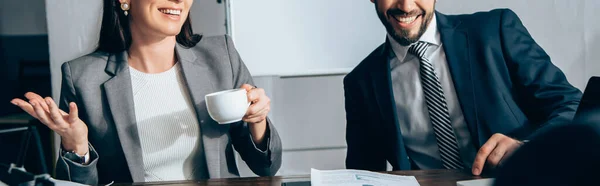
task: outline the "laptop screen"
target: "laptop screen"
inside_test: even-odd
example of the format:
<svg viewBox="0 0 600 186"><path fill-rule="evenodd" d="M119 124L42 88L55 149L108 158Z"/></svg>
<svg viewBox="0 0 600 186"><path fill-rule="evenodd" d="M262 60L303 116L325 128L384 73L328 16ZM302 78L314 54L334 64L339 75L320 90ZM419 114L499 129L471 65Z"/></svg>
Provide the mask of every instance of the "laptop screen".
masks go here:
<svg viewBox="0 0 600 186"><path fill-rule="evenodd" d="M589 81L587 85L582 98L574 119L574 122L579 123L596 124L600 124L600 77L592 77Z"/></svg>

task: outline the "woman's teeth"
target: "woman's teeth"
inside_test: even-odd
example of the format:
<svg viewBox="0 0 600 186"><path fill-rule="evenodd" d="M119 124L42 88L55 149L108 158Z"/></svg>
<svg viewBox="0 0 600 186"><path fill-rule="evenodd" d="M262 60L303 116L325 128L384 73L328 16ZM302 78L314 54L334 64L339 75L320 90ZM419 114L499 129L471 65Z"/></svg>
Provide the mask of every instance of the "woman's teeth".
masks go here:
<svg viewBox="0 0 600 186"><path fill-rule="evenodd" d="M162 11L160 12L167 14L176 15L180 15L181 11L181 10L165 9L162 9L158 11Z"/></svg>

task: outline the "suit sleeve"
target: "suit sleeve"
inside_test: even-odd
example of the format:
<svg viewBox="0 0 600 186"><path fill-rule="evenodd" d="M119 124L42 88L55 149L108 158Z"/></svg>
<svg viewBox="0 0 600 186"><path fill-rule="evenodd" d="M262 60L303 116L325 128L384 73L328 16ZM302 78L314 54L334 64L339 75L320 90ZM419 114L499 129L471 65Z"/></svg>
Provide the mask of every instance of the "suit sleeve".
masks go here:
<svg viewBox="0 0 600 186"><path fill-rule="evenodd" d="M98 175L96 166L99 158L97 153L94 148L90 145L89 151L90 155L90 160L89 164L85 165L72 161L64 157L65 156L61 152L57 161L56 168L56 177L61 180L66 180L79 183L91 185L98 185ZM75 102L76 98L75 94L76 95L72 80L71 74L71 70L68 62L62 65L62 80L60 101L59 106L62 111L69 112L69 106L68 106L70 102Z"/></svg>
<svg viewBox="0 0 600 186"><path fill-rule="evenodd" d="M381 155L381 149L377 149L375 143L370 141L374 138L370 135L378 134L374 131L372 131L367 127L370 123L368 118L364 113L368 112L362 109L367 108L363 105L362 96L358 94L361 92L351 86L356 82L351 82L350 77L346 76L344 80L345 112L346 110L346 141L347 145L346 168L349 169L355 169L375 171L386 171L386 166L385 159Z"/></svg>
<svg viewBox="0 0 600 186"><path fill-rule="evenodd" d="M500 30L503 50L511 76L518 94L521 98L519 104L533 125L528 129L524 129L514 132L513 136L521 139L528 138L528 135L539 127L570 123L579 104L581 97L581 92L570 84L567 80L563 72L552 63L550 58L546 52L535 42L516 14L512 11L507 9L502 13Z"/></svg>
<svg viewBox="0 0 600 186"><path fill-rule="evenodd" d="M280 138L272 122L267 117L267 125L268 125L265 138L267 145L266 149L261 149L254 143L247 123L243 122L232 125L230 129L230 133L233 146L252 171L259 176L274 176L277 172L281 165L281 161L282 147ZM226 43L232 68L234 84L235 87L240 87L244 84L249 84L254 85L251 75L238 54L230 37L229 36L225 36Z"/></svg>

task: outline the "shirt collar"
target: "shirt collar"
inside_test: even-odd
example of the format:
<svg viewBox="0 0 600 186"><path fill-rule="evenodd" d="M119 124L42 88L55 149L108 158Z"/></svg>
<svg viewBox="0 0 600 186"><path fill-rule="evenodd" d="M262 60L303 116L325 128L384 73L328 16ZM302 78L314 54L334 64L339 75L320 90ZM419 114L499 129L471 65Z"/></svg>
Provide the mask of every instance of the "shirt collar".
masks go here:
<svg viewBox="0 0 600 186"><path fill-rule="evenodd" d="M430 23L427 29L419 39L419 41L422 41L427 42L431 44L436 47L439 47L441 44L441 39L440 34L437 28L437 26L436 15L434 14ZM405 59L408 52L409 46L403 46L399 44L396 40L392 38L392 36L388 34L387 36L392 48L394 52L394 53L400 62L404 62L404 58Z"/></svg>

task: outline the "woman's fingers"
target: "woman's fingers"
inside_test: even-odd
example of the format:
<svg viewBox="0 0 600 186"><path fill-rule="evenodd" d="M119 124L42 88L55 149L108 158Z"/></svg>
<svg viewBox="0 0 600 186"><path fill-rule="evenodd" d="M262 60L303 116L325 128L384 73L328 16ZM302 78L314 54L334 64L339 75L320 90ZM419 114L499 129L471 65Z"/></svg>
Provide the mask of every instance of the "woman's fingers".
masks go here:
<svg viewBox="0 0 600 186"><path fill-rule="evenodd" d="M33 100L32 99L31 104L34 108L35 111L38 116L38 118L42 123L46 125L50 128L52 129L56 128L55 125L50 118L48 111L47 113L41 105L46 103L41 103L37 100Z"/></svg>
<svg viewBox="0 0 600 186"><path fill-rule="evenodd" d="M73 102L69 103L69 110L70 110L68 119L69 121L69 123L73 123L77 121L79 119L78 116L78 109L77 105Z"/></svg>
<svg viewBox="0 0 600 186"><path fill-rule="evenodd" d="M27 113L33 117L37 119L38 119L38 117L33 107L30 103L25 101L21 99L16 98L16 99L11 100L11 103L19 107Z"/></svg>
<svg viewBox="0 0 600 186"><path fill-rule="evenodd" d="M44 98L41 96L35 93L31 92L27 92L25 95L25 97L31 101L34 100L36 100L40 102L45 103ZM43 109L47 112L49 112L49 108L46 104L42 104L44 105L41 105Z"/></svg>
<svg viewBox="0 0 600 186"><path fill-rule="evenodd" d="M63 115L60 113L60 109L58 109L58 106L57 106L52 98L46 98L45 101L48 106L50 110L49 116L50 115L52 120L54 124L62 128L64 128L68 127L68 123L65 122L64 119Z"/></svg>

